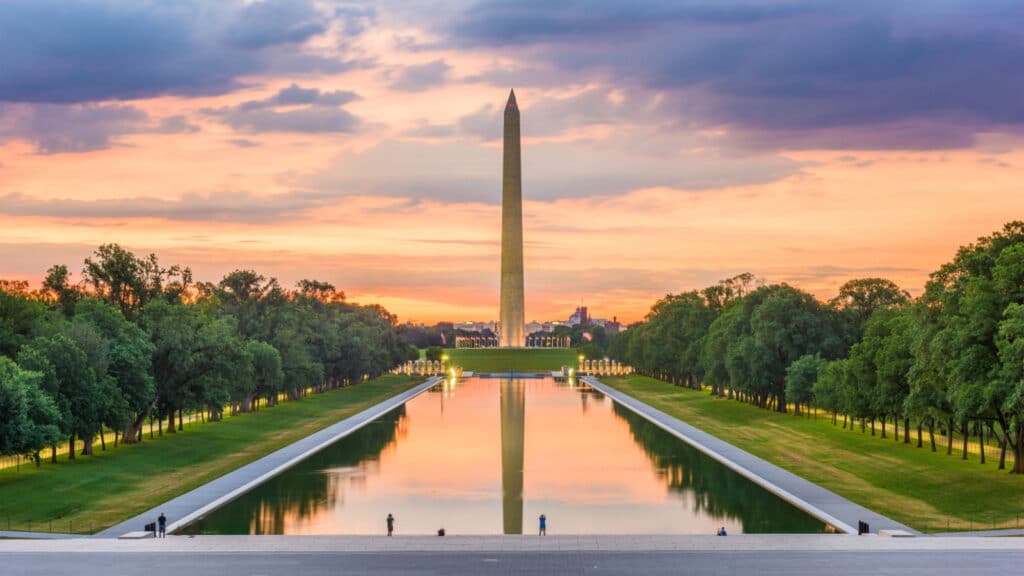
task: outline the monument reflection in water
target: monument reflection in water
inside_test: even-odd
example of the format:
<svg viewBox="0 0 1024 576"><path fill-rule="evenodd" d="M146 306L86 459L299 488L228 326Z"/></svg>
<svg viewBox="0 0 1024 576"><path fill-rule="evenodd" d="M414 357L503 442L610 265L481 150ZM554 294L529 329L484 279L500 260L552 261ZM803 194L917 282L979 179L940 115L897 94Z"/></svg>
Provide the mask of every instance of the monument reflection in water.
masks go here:
<svg viewBox="0 0 1024 576"><path fill-rule="evenodd" d="M827 525L785 502L588 387L546 379L475 379L438 386L188 526L184 532L230 534L383 534L387 513L395 514L397 534L432 534L443 527L448 534L536 534L539 514L547 515L549 534L697 533L712 534L722 525L730 532L822 532Z"/></svg>

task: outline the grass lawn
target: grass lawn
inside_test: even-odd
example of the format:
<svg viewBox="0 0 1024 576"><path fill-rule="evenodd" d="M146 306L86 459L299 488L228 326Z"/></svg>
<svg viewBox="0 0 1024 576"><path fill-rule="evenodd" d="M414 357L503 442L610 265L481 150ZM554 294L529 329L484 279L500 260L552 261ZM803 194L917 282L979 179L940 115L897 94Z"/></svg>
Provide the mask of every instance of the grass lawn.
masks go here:
<svg viewBox="0 0 1024 576"><path fill-rule="evenodd" d="M1024 516L1024 477L997 470L998 458L990 459L982 466L976 453L963 461L955 443L953 455L947 456L943 444L935 454L930 451L926 429L923 448L916 448L916 430L912 428L911 443L894 442L891 435L885 440L860 431L859 425L852 431L831 424L831 419L823 416L816 419L776 413L741 403L678 387L649 378L634 375L623 377L601 377L601 381L646 403L866 507L924 532L1018 527ZM1008 454L1008 469L1013 462Z"/></svg>
<svg viewBox="0 0 1024 576"><path fill-rule="evenodd" d="M448 349L444 350L452 364L462 366L464 370L479 372L505 372L511 369L523 371L552 371L561 369L564 364L574 368L579 365L578 354L575 349L491 349Z"/></svg>
<svg viewBox="0 0 1024 576"><path fill-rule="evenodd" d="M38 469L31 465L0 470L0 529L47 531L52 523L53 532L96 532L140 513L408 389L421 382L423 378L389 375L359 385L310 396L296 402L285 402L275 407L213 423L186 424L184 433L169 434L150 440L147 427L142 444L114 449L110 444L104 453L96 445L96 455L69 461L62 457L57 465L44 464Z"/></svg>

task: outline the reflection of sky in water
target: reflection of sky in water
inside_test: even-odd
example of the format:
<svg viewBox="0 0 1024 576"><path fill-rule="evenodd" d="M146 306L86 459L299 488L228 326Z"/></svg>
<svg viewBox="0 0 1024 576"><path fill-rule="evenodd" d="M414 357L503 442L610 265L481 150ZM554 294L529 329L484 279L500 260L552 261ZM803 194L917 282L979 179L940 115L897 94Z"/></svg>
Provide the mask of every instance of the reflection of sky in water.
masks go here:
<svg viewBox="0 0 1024 576"><path fill-rule="evenodd" d="M387 513L394 514L398 534L430 534L443 527L451 534L536 533L539 514L546 514L550 533L713 533L722 525L732 532L816 532L824 526L594 391L568 387L550 379L507 382L495 379L470 379L455 386L434 389L209 515L194 526L196 532L219 533L355 534L384 533Z"/></svg>

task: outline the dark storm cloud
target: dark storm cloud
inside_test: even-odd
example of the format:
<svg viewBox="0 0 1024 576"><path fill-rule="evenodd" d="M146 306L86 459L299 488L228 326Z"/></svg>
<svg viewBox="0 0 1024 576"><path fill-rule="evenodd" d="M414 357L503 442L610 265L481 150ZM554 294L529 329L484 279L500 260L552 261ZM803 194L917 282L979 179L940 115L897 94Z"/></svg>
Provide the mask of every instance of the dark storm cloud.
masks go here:
<svg viewBox="0 0 1024 576"><path fill-rule="evenodd" d="M0 104L0 142L15 140L24 140L32 143L39 154L76 153L107 149L117 144L118 137L131 134L152 133L165 134L198 132L199 127L190 123L184 116L176 115L154 120L144 111L134 106L113 104L107 105L88 104L74 105L34 104Z"/></svg>
<svg viewBox="0 0 1024 576"><path fill-rule="evenodd" d="M1024 76L1017 70L1024 57L1024 4L1005 2L799 2L775 6L764 2L728 2L705 0L690 2L552 2L529 0L510 3L486 0L471 6L447 28L452 45L527 50L532 60L546 62L563 82L603 78L614 83L663 93L665 113L706 125L734 127L747 133L746 142L755 146L856 148L861 147L940 148L972 145L976 132L1003 129L1018 130L1024 122Z"/></svg>
<svg viewBox="0 0 1024 576"><path fill-rule="evenodd" d="M231 24L225 35L225 39L228 44L247 49L258 49L285 43L302 43L315 35L324 33L327 27L321 15L314 10L312 3L292 0L269 0L248 5Z"/></svg>
<svg viewBox="0 0 1024 576"><path fill-rule="evenodd" d="M188 96L222 94L240 87L237 77L274 71L294 72L337 68L343 64L302 53L299 45L325 31L331 20L314 9L312 0L264 0L259 2L182 0L177 2L112 0L10 0L3 4L0 32L0 101L66 103L144 98L167 94Z"/></svg>
<svg viewBox="0 0 1024 576"><path fill-rule="evenodd" d="M203 113L216 117L236 130L250 133L283 132L315 133L352 132L361 124L359 119L340 106L358 99L358 95L349 91L334 91L324 92L314 88L303 88L293 83L270 98L244 102L236 106L213 109L203 109Z"/></svg>
<svg viewBox="0 0 1024 576"><path fill-rule="evenodd" d="M331 91L325 92L315 88L303 88L293 82L291 85L281 90L276 94L268 99L248 102L243 104L242 108L253 109L280 106L310 105L329 106L340 106L358 99L358 95L350 91Z"/></svg>

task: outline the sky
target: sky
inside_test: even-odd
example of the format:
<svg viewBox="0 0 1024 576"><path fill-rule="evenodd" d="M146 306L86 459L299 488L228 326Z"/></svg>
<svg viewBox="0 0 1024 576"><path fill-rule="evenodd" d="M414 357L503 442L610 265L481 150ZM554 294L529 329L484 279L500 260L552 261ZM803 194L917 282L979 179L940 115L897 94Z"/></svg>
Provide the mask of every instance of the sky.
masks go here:
<svg viewBox="0 0 1024 576"><path fill-rule="evenodd" d="M513 86L521 112L527 321L566 318L582 302L594 316L639 321L656 299L748 271L769 282L788 282L828 300L852 277L883 276L919 295L931 271L952 258L957 248L1024 216L1024 74L1024 4L1008 1L672 0L543 1L123 0L6 0L0 32L0 278L39 281L52 264L67 264L74 273L99 244L115 242L141 255L156 252L164 265L188 264L198 280L215 281L234 269L253 269L290 287L303 277L332 282L354 302L383 304L404 323L498 318L502 109Z"/></svg>

